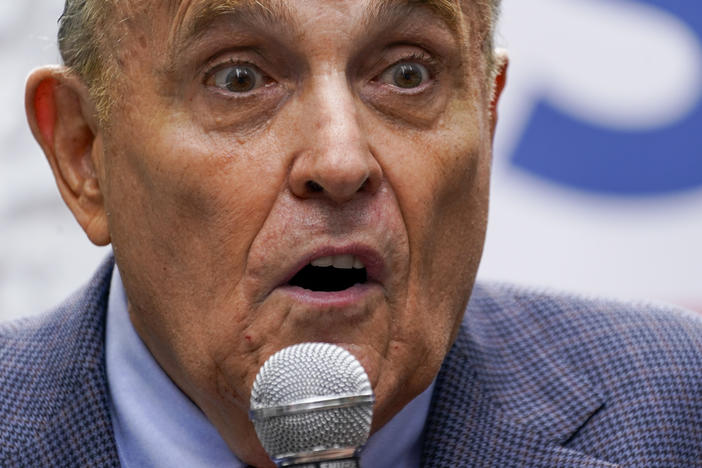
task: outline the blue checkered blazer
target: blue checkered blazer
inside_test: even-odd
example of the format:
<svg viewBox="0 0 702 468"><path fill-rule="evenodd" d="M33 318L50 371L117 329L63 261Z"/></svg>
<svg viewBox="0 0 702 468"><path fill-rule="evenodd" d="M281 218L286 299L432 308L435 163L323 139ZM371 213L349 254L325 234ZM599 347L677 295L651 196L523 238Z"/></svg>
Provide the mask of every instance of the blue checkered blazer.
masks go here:
<svg viewBox="0 0 702 468"><path fill-rule="evenodd" d="M702 467L702 323L699 317L648 307L632 307L614 303L535 293L503 286L477 285L457 339L439 372L425 434L423 467L589 467L626 466L641 467ZM49 315L0 326L0 467L119 466L110 417L104 353L105 315L112 265L111 258L103 265L90 283Z"/></svg>

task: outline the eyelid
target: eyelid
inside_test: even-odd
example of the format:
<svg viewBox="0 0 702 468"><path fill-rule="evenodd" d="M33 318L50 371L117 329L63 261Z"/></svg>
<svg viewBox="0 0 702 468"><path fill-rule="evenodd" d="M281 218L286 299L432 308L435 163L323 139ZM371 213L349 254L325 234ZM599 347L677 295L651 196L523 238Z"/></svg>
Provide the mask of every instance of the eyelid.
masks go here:
<svg viewBox="0 0 702 468"><path fill-rule="evenodd" d="M424 66L427 70L433 76L436 70L439 65L439 61L431 55L422 51L414 51L407 53L407 52L398 54L394 53L388 55L384 61L387 64L380 74L384 73L389 69L403 63L416 63Z"/></svg>

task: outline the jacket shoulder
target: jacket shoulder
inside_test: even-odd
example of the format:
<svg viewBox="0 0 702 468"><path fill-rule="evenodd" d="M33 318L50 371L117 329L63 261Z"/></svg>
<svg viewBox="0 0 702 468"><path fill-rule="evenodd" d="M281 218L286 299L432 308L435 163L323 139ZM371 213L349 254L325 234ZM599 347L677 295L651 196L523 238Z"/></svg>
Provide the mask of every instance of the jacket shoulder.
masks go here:
<svg viewBox="0 0 702 468"><path fill-rule="evenodd" d="M468 340L485 359L489 359L497 348L510 364L501 366L513 373L523 373L522 386L540 389L529 395L532 399L551 392L556 394L546 398L556 407L567 408L569 399L575 398L583 382L604 401L565 442L567 447L630 466L679 466L702 459L702 316L696 313L666 306L588 298L575 295L550 293L506 285L486 284L477 286L465 318ZM538 387L539 375L560 375L559 381L564 383L556 393L552 388ZM495 392L506 407L512 404L504 395L515 396L504 383ZM490 379L494 383L496 374L483 373ZM523 409L528 405L513 404Z"/></svg>
<svg viewBox="0 0 702 468"><path fill-rule="evenodd" d="M0 324L0 386L10 391L15 387L42 383L44 379L39 377L48 377L57 378L56 374L47 374L47 370L60 372L68 367L73 368L76 363L75 359L80 355L80 349L74 345L91 339L89 324L90 318L86 316L88 309L99 308L106 304L107 289L95 288L89 285L76 292L63 303L53 310L37 316L20 319Z"/></svg>
<svg viewBox="0 0 702 468"><path fill-rule="evenodd" d="M87 430L93 431L96 421L104 426L109 420L106 395L106 382L104 367L104 322L112 263L111 259L104 263L91 282L51 312L38 316L0 324L0 466L49 466L58 459L80 461L95 460L95 447L79 447L69 441L78 441ZM93 434L95 441L109 439L110 429L108 423L102 436Z"/></svg>
<svg viewBox="0 0 702 468"><path fill-rule="evenodd" d="M486 315L495 316L494 310L501 310L499 316L504 318L502 325L517 327L522 338L541 342L540 347L568 358L572 364L580 368L600 368L611 365L610 375L599 375L592 373L591 377L599 381L631 366L638 366L650 369L657 364L661 365L661 371L670 370L672 365L702 369L702 314L670 306L645 303L632 303L560 293L555 293L502 284L479 284L471 300L472 314L476 314L479 321ZM702 372L688 377L702 380Z"/></svg>

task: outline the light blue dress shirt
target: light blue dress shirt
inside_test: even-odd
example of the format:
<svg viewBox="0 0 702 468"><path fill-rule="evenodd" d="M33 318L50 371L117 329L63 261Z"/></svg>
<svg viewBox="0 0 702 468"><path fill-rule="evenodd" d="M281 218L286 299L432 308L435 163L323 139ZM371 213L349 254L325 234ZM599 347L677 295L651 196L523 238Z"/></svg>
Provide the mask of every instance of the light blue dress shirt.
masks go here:
<svg viewBox="0 0 702 468"><path fill-rule="evenodd" d="M170 379L156 362L134 329L128 316L126 296L117 267L115 267L108 302L106 333L106 366L111 399L110 408L118 452L122 466L127 468L170 467L175 466L193 468L227 467L238 468L245 466L230 450L214 427L200 410ZM385 426L370 438L361 456L361 466L365 468L402 467L419 467L424 427L430 404L433 385L412 401Z"/></svg>

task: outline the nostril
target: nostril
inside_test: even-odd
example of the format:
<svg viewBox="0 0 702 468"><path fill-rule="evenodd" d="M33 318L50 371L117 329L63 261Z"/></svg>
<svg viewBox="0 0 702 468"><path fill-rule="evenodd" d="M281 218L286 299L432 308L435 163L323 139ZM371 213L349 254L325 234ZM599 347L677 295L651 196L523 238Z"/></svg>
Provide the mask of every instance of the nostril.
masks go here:
<svg viewBox="0 0 702 468"><path fill-rule="evenodd" d="M358 191L362 191L367 189L370 183L370 179L371 178L367 177L365 179L358 190Z"/></svg>
<svg viewBox="0 0 702 468"><path fill-rule="evenodd" d="M314 193L318 193L323 191L324 190L322 186L318 183L314 181L310 180L306 182L306 186L309 191Z"/></svg>

